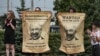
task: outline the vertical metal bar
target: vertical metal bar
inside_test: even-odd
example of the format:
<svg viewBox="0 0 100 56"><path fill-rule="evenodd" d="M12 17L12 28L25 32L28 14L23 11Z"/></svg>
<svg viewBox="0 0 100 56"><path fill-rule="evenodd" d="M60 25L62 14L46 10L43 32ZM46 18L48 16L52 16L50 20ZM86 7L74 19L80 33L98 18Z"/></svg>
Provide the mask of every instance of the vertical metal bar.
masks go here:
<svg viewBox="0 0 100 56"><path fill-rule="evenodd" d="M31 10L34 10L34 0L31 0Z"/></svg>
<svg viewBox="0 0 100 56"><path fill-rule="evenodd" d="M13 7L12 4L12 0L11 1L11 11Z"/></svg>
<svg viewBox="0 0 100 56"><path fill-rule="evenodd" d="M7 12L9 9L9 0L7 0Z"/></svg>
<svg viewBox="0 0 100 56"><path fill-rule="evenodd" d="M44 1L44 10L45 8L45 0Z"/></svg>

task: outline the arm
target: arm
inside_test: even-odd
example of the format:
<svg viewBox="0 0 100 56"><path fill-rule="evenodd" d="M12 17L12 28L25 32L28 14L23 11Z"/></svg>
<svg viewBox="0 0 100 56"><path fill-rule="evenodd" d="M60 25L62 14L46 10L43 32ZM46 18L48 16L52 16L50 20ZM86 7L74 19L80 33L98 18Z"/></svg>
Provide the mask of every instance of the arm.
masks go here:
<svg viewBox="0 0 100 56"><path fill-rule="evenodd" d="M96 38L99 43L100 41L100 31L99 31L95 34L97 34L97 37Z"/></svg>
<svg viewBox="0 0 100 56"><path fill-rule="evenodd" d="M15 30L16 28L16 20L14 19L13 21L12 19L10 23L9 23L12 29Z"/></svg>
<svg viewBox="0 0 100 56"><path fill-rule="evenodd" d="M92 32L91 34L91 38L95 44L97 41L97 36L95 32Z"/></svg>
<svg viewBox="0 0 100 56"><path fill-rule="evenodd" d="M5 18L4 24L6 24L7 23Z"/></svg>
<svg viewBox="0 0 100 56"><path fill-rule="evenodd" d="M97 41L100 42L100 37L97 37Z"/></svg>

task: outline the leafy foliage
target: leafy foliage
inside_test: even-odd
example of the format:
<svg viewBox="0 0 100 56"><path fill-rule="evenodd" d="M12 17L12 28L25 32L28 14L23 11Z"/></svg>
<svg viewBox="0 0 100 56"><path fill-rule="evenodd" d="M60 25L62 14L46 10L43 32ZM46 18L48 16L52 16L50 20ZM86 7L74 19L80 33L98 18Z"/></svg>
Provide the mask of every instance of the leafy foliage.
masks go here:
<svg viewBox="0 0 100 56"><path fill-rule="evenodd" d="M6 18L6 14L5 14L1 16L0 17L0 23L2 29L4 25L4 21Z"/></svg>
<svg viewBox="0 0 100 56"><path fill-rule="evenodd" d="M78 0L55 0L54 5L54 10L58 12L61 11L59 12L64 12L69 11L67 10L71 7L75 8L77 12L81 12L86 13L85 25L85 29L86 28L91 25L92 22L95 21L100 21L99 17L100 19L100 5L99 7L100 3L100 0L80 0L82 1Z"/></svg>
<svg viewBox="0 0 100 56"><path fill-rule="evenodd" d="M99 17L100 19L100 0L55 0L54 3L54 7L53 9L58 12L64 12L69 11L67 10L71 7L75 8L77 12L82 12L86 13L85 25L85 29L86 28L91 25L92 22L95 21L100 21ZM54 56L66 56L66 54L60 51L59 52L60 43L61 45L60 33L50 33L49 44L49 45L51 49L51 51L46 53L43 53L43 55ZM16 19L17 23L16 32L16 47L15 45L16 49L16 56L25 56L25 54L22 53L22 23L21 19ZM91 47L89 38L85 33L84 35L85 39L84 37L85 42L84 40L85 45L84 43L85 49L86 51L82 53L80 53L76 56L91 56ZM0 31L0 55L4 55L5 51L5 49L3 41L4 35L3 37L4 31ZM30 8L25 8L25 4L24 0L20 0L21 2L21 8L17 7L17 11L19 12L22 11L27 10ZM6 17L6 15L2 16L0 18L0 25L4 26L3 25L3 22ZM28 56L29 56L31 55L26 55Z"/></svg>
<svg viewBox="0 0 100 56"><path fill-rule="evenodd" d="M22 56L23 55L22 52L22 20L20 19L22 19L20 15L22 10L23 11L29 10L29 8L25 8L25 0L20 0L21 2L21 8L17 7L17 11L18 13L20 18L18 19L17 20L16 35L16 56Z"/></svg>
<svg viewBox="0 0 100 56"><path fill-rule="evenodd" d="M54 10L58 12L64 12L68 11L68 10L70 7L75 8L77 12L81 12L86 14L85 25L85 29L89 26L90 26L92 22L97 21L95 22L100 22L100 18L99 20L100 16L100 5L99 7L100 3L100 0L55 0L54 3ZM84 37L85 37L84 41L85 39L84 44L85 42L85 47L86 51L83 53L77 55L79 56L90 56L91 54L91 47L89 39L86 35L85 33Z"/></svg>

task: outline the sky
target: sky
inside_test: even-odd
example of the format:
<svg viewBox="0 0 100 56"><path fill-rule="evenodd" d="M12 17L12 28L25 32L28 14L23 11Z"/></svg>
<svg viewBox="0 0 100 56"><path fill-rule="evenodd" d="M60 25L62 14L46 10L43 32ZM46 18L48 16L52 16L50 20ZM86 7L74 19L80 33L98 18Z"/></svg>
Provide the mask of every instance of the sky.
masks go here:
<svg viewBox="0 0 100 56"><path fill-rule="evenodd" d="M40 7L42 9L40 10L47 11L52 11L54 13L53 9L54 5L53 4L54 0L33 0L34 2L34 9L36 7ZM8 0L10 1L9 6L10 4L10 10L13 10L17 18L19 18L18 14L16 10L16 7L20 7L20 0ZM7 13L7 0L0 0L0 16L4 14L5 13ZM25 0L25 4L26 8L31 8L31 0Z"/></svg>

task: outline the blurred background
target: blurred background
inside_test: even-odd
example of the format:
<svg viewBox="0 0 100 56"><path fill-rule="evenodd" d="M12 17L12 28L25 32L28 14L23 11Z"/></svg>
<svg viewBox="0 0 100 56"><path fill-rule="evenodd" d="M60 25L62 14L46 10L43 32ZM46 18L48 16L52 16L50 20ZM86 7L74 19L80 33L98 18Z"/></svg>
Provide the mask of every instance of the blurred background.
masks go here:
<svg viewBox="0 0 100 56"><path fill-rule="evenodd" d="M51 11L53 15L51 21L50 32L49 45L51 49L51 51L41 54L44 56L66 56L68 55L64 53L60 51L59 52L60 42L61 44L60 34L59 30L58 21L57 21L55 16L57 12L68 12L68 9L71 7L75 8L77 12L79 12L86 13L85 24L85 29L89 26L91 25L91 23L95 21L100 22L100 0L0 0L0 56L5 56L5 49L3 41L4 41L4 35L3 37L4 32L3 25L4 25L4 21L6 18L6 14L8 10L13 10L16 16L17 25L16 29L17 27L16 32L16 56L33 56L33 54L26 53L22 53L22 23L20 15L21 13L19 12L24 11L28 11L33 10L34 12L35 7L40 7L42 11ZM90 40L86 33L85 34L85 30L84 29L84 41L85 51L86 52L80 53L76 56L91 56L91 47ZM37 56L38 56L38 54L34 55Z"/></svg>

